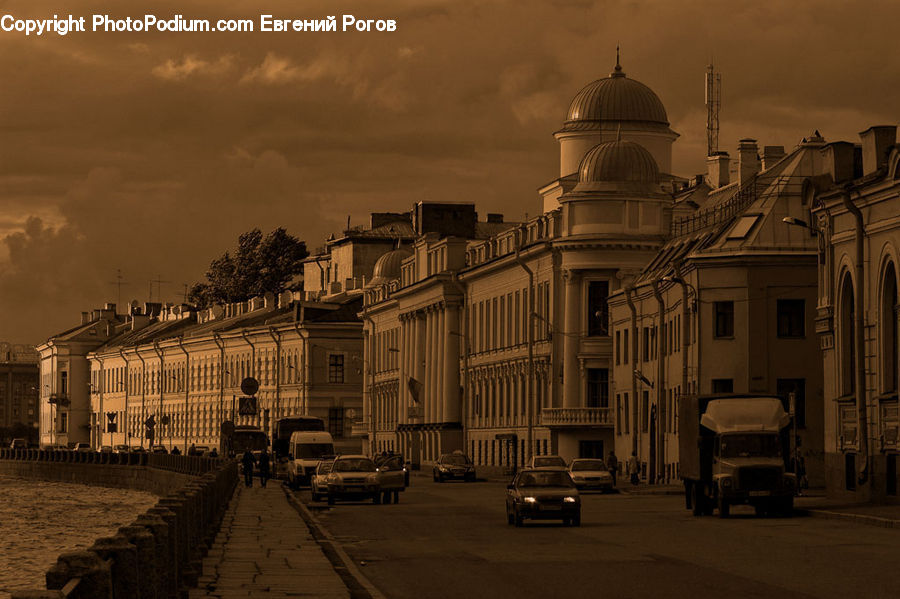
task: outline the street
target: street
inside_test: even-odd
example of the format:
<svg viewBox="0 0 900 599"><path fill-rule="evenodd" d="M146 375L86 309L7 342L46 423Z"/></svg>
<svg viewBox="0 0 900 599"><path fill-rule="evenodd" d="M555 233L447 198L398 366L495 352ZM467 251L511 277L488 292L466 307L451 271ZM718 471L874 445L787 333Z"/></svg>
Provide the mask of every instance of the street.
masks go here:
<svg viewBox="0 0 900 599"><path fill-rule="evenodd" d="M297 493L380 592L391 598L456 597L690 597L727 596L752 597L894 597L899 577L896 564L898 531L845 522L806 517L757 519L749 507L736 507L730 519L692 517L680 496L583 493L582 526L574 529L555 522L526 522L524 529L506 525L504 482L436 483L425 477L415 477L398 504L340 503L330 509L323 503L310 503L308 489Z"/></svg>

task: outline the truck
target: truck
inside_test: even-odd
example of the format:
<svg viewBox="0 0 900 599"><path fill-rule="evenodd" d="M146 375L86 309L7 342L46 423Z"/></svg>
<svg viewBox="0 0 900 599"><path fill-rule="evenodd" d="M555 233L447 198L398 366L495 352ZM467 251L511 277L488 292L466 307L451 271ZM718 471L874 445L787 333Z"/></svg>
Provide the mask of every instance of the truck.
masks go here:
<svg viewBox="0 0 900 599"><path fill-rule="evenodd" d="M322 418L304 415L302 416L293 416L281 418L276 421L272 445L275 463L275 474L277 478L287 478L289 463L291 461L290 440L294 432L301 431L325 431L325 424Z"/></svg>
<svg viewBox="0 0 900 599"><path fill-rule="evenodd" d="M268 448L269 444L268 435L257 426L239 425L235 427L232 435L228 436L223 435L220 439L220 454L224 456L240 456L248 449L257 457L263 450Z"/></svg>
<svg viewBox="0 0 900 599"><path fill-rule="evenodd" d="M798 488L796 475L788 471L790 451L790 417L778 396L720 394L716 395L694 395L682 397L679 403L679 430L680 475L683 480L686 506L696 516L711 515L716 508L720 517L728 518L731 505L750 504L758 515L777 514L791 515L793 508L793 500Z"/></svg>
<svg viewBox="0 0 900 599"><path fill-rule="evenodd" d="M315 473L318 463L324 459L333 458L335 454L333 439L329 432L319 431L296 431L290 437L289 446L290 458L287 475L290 487L296 489L301 485L309 484L311 475Z"/></svg>

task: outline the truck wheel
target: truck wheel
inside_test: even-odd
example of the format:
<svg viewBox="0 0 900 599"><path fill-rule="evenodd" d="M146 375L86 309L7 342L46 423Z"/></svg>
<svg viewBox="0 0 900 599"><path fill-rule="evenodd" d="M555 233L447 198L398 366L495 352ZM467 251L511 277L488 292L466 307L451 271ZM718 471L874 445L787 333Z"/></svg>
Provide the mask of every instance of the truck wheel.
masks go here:
<svg viewBox="0 0 900 599"><path fill-rule="evenodd" d="M581 525L581 517L580 513L579 513L571 519L571 523L572 525L577 527Z"/></svg>
<svg viewBox="0 0 900 599"><path fill-rule="evenodd" d="M784 517L792 517L793 513L793 504L794 502L793 497L788 497L783 500L781 507L781 512Z"/></svg>
<svg viewBox="0 0 900 599"><path fill-rule="evenodd" d="M393 502L394 504L398 504L399 502L400 492L398 491L394 491L393 494Z"/></svg>
<svg viewBox="0 0 900 599"><path fill-rule="evenodd" d="M755 513L757 517L765 517L767 514L767 510L765 505L759 504L754 506Z"/></svg>
<svg viewBox="0 0 900 599"><path fill-rule="evenodd" d="M384 491L382 494L382 503L385 504L390 504L391 502L391 495L390 491Z"/></svg>
<svg viewBox="0 0 900 599"><path fill-rule="evenodd" d="M693 509L692 508L692 486L689 481L685 480L684 485L685 508L689 510Z"/></svg>
<svg viewBox="0 0 900 599"><path fill-rule="evenodd" d="M728 518L730 513L730 505L727 500L721 494L718 498L718 514L720 518Z"/></svg>
<svg viewBox="0 0 900 599"><path fill-rule="evenodd" d="M512 512L510 511L508 505L507 508L506 512L507 520L507 524L509 525L513 525L514 523L514 517Z"/></svg>
<svg viewBox="0 0 900 599"><path fill-rule="evenodd" d="M381 497L379 492L376 492L372 497L372 503L376 505L379 505L381 501Z"/></svg>
<svg viewBox="0 0 900 599"><path fill-rule="evenodd" d="M703 515L703 496L701 486L697 484L691 484L692 506L692 512L693 516L698 517Z"/></svg>

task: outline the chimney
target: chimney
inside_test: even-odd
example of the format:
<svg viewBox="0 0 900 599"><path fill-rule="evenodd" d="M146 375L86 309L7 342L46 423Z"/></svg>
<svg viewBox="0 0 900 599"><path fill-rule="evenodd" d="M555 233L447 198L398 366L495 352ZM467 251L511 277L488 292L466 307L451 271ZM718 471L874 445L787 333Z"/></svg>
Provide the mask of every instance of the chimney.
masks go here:
<svg viewBox="0 0 900 599"><path fill-rule="evenodd" d="M503 214L495 213L487 213L487 223L503 223Z"/></svg>
<svg viewBox="0 0 900 599"><path fill-rule="evenodd" d="M91 317L90 312L83 311L82 313L81 311L81 325L85 325L91 322Z"/></svg>
<svg viewBox="0 0 900 599"><path fill-rule="evenodd" d="M729 168L730 158L727 152L719 151L721 152L715 152L711 155L707 157L707 174L706 179L709 186L714 189L728 185L730 181L729 176Z"/></svg>
<svg viewBox="0 0 900 599"><path fill-rule="evenodd" d="M855 151L854 144L847 142L832 142L823 147L821 151L823 156L825 172L831 176L834 183L839 183L851 180L856 176L854 165L854 157Z"/></svg>
<svg viewBox="0 0 900 599"><path fill-rule="evenodd" d="M762 170L766 170L770 168L782 158L785 156L785 151L783 146L764 146L762 164Z"/></svg>
<svg viewBox="0 0 900 599"><path fill-rule="evenodd" d="M145 314L134 314L131 318L131 330L136 331L141 329L148 325L150 321L150 316Z"/></svg>
<svg viewBox="0 0 900 599"><path fill-rule="evenodd" d="M738 152L738 176L739 184L743 185L759 172L760 168L757 140L750 138L739 139Z"/></svg>
<svg viewBox="0 0 900 599"><path fill-rule="evenodd" d="M874 126L860 133L862 145L862 154L863 176L871 174L886 165L889 149L892 145L896 143L896 126Z"/></svg>

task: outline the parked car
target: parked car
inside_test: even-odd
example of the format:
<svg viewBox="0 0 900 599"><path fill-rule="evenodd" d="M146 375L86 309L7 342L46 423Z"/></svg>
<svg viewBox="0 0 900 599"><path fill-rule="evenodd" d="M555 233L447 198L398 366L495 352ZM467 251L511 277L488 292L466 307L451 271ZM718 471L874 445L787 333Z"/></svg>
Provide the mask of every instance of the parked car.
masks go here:
<svg viewBox="0 0 900 599"><path fill-rule="evenodd" d="M448 479L461 479L467 482L473 482L475 479L475 468L471 460L466 455L459 452L453 452L455 453L443 454L433 466L433 481L441 483Z"/></svg>
<svg viewBox="0 0 900 599"><path fill-rule="evenodd" d="M386 452L376 456L375 461L377 467L380 467L382 463L388 460L397 460L402 467L404 474L404 486L407 487L410 485L410 467L406 460L403 458L402 454L390 452Z"/></svg>
<svg viewBox="0 0 900 599"><path fill-rule="evenodd" d="M125 444L117 444L112 447L113 454L114 453L128 453L129 451L129 446Z"/></svg>
<svg viewBox="0 0 900 599"><path fill-rule="evenodd" d="M76 451L81 452L92 452L93 450L90 445L89 443L76 443L74 448L72 448Z"/></svg>
<svg viewBox="0 0 900 599"><path fill-rule="evenodd" d="M377 469L373 460L363 455L347 455L337 457L334 461L331 472L326 476L327 488L327 500L329 505L333 505L337 499L354 499L371 498L374 504L380 504L381 495Z"/></svg>
<svg viewBox="0 0 900 599"><path fill-rule="evenodd" d="M403 457L398 455L385 458L377 467L378 477L383 503L390 503L392 498L395 504L399 502L399 493L405 490L408 472L403 462Z"/></svg>
<svg viewBox="0 0 900 599"><path fill-rule="evenodd" d="M159 445L155 445L150 448L150 453L157 454L168 454L169 452L165 446Z"/></svg>
<svg viewBox="0 0 900 599"><path fill-rule="evenodd" d="M325 460L319 462L318 466L310 479L312 501L321 501L323 497L327 497L327 475L331 472L333 464L333 460Z"/></svg>
<svg viewBox="0 0 900 599"><path fill-rule="evenodd" d="M574 459L569 467L569 473L576 487L580 490L594 489L604 491L611 491L613 488L613 477L603 460L597 459Z"/></svg>
<svg viewBox="0 0 900 599"><path fill-rule="evenodd" d="M98 452L101 453L112 453L113 451L113 447L108 445L104 445L99 448Z"/></svg>
<svg viewBox="0 0 900 599"><path fill-rule="evenodd" d="M147 453L147 450L142 446L134 446L131 448L131 452L138 453Z"/></svg>
<svg viewBox="0 0 900 599"><path fill-rule="evenodd" d="M565 460L561 457L557 455L546 455L542 456L533 456L523 468L524 469L541 469L566 470L567 466Z"/></svg>
<svg viewBox="0 0 900 599"><path fill-rule="evenodd" d="M194 455L199 456L208 456L211 450L210 446L204 445L198 445L194 447Z"/></svg>
<svg viewBox="0 0 900 599"><path fill-rule="evenodd" d="M19 438L14 438L10 444L10 449L26 449L28 445L25 439Z"/></svg>
<svg viewBox="0 0 900 599"><path fill-rule="evenodd" d="M525 519L561 519L565 525L580 526L581 517L581 503L578 491L567 472L562 470L532 470L522 470L507 487L506 504L507 523L511 525L522 526Z"/></svg>

